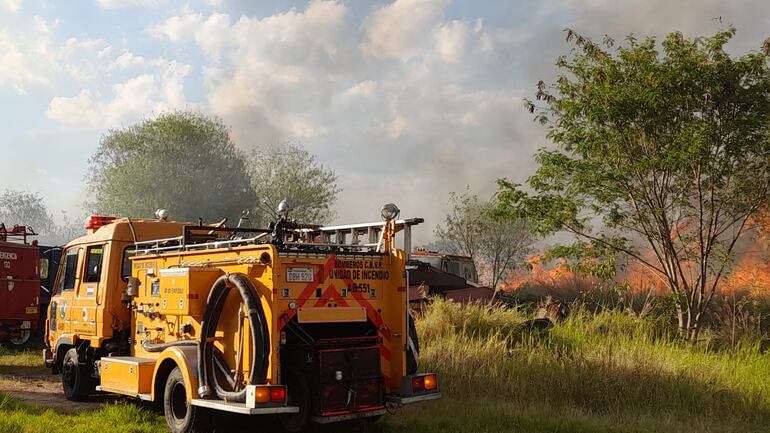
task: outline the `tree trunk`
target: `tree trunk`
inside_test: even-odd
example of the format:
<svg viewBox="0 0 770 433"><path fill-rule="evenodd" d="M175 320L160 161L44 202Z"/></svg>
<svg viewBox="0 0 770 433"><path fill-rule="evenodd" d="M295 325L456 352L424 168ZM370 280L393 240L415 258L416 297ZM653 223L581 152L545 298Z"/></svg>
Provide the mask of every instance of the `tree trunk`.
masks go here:
<svg viewBox="0 0 770 433"><path fill-rule="evenodd" d="M703 314L699 313L700 309L700 305L690 305L685 302L681 303L677 302L678 332L680 336L692 342L696 341L699 336Z"/></svg>

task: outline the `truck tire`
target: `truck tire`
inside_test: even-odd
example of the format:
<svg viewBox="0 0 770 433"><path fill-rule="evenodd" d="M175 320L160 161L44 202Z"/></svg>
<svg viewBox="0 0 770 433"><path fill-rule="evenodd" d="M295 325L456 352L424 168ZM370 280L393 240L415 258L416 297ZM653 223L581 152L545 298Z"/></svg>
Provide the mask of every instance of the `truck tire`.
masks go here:
<svg viewBox="0 0 770 433"><path fill-rule="evenodd" d="M407 374L412 375L417 372L419 364L419 356L420 352L419 341L414 320L410 311L407 315L408 319L408 329L407 352L406 356L407 358Z"/></svg>
<svg viewBox="0 0 770 433"><path fill-rule="evenodd" d="M191 405L187 400L186 385L179 367L175 367L168 376L165 386L163 400L163 405L164 413L169 429L173 433L207 433L212 430L211 425L210 413L206 409Z"/></svg>
<svg viewBox="0 0 770 433"><path fill-rule="evenodd" d="M70 348L65 354L62 363L62 383L65 396L68 400L75 401L82 401L95 392L95 380L91 377L90 370L87 365L80 362L76 348Z"/></svg>
<svg viewBox="0 0 770 433"><path fill-rule="evenodd" d="M310 387L307 379L304 373L300 370L294 367L290 367L285 371L283 383L287 386L288 392L288 404L294 406L298 406L300 409L299 413L280 415L280 421L282 426L285 431L292 433L297 433L305 430L309 423L312 408Z"/></svg>
<svg viewBox="0 0 770 433"><path fill-rule="evenodd" d="M21 348L25 347L30 340L31 334L32 336L31 330L27 329L19 331L18 335L9 337L9 342L16 348Z"/></svg>

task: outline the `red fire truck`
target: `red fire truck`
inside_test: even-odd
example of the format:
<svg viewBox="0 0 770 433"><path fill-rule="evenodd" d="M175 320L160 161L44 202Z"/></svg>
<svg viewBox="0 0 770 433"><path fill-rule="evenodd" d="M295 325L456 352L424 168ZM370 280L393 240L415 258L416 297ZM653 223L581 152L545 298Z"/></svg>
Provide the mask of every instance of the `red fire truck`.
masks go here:
<svg viewBox="0 0 770 433"><path fill-rule="evenodd" d="M36 234L25 226L15 226L11 229L0 223L0 341L19 346L26 344L41 322L41 290L41 269L40 250L37 241L28 239ZM49 260L42 261L46 267L42 275L48 279Z"/></svg>

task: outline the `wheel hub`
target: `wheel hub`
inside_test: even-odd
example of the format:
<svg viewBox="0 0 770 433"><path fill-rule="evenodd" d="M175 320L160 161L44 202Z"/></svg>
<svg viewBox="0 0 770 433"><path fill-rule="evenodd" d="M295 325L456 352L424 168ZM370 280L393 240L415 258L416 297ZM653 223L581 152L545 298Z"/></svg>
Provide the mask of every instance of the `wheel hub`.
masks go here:
<svg viewBox="0 0 770 433"><path fill-rule="evenodd" d="M176 383L172 389L171 398L171 405L172 413L175 419L180 420L184 419L187 414L186 389L182 383Z"/></svg>

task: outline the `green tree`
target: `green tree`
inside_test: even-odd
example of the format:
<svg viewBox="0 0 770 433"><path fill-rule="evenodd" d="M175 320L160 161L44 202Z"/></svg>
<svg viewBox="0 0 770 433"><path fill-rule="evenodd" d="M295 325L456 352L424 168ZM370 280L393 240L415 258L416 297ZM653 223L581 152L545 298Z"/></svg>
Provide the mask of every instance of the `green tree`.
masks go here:
<svg viewBox="0 0 770 433"><path fill-rule="evenodd" d="M54 220L42 196L36 192L6 190L0 197L0 223L4 223L9 229L16 225L23 225L28 227L38 234L37 240L42 244L49 245L61 245L85 233L84 224L85 216L76 219L69 216L62 210L60 222Z"/></svg>
<svg viewBox="0 0 770 433"><path fill-rule="evenodd" d="M227 127L220 121L201 114L186 112L176 112L162 115L152 120L143 121L123 129L111 130L101 139L99 147L90 160L90 167L87 185L93 199L86 205L96 212L122 216L151 217L158 208L169 208L172 219L183 221L196 221L200 217L209 222L227 217L231 226L236 224L243 210L253 210L256 197L251 185L244 156L233 144Z"/></svg>
<svg viewBox="0 0 770 433"><path fill-rule="evenodd" d="M26 226L42 236L50 236L54 234L55 230L55 224L46 206L42 197L39 193L6 189L4 193L0 196L0 223L4 223L9 229L16 225Z"/></svg>
<svg viewBox="0 0 770 433"><path fill-rule="evenodd" d="M572 55L558 58L557 65L562 71L553 86L539 82L535 101L526 102L538 121L547 126L549 136L557 148L541 149L535 157L540 166L529 180L529 192L506 180L500 180L500 212L532 218L539 233L570 232L582 240L587 251L606 249L623 253L656 272L676 297L681 334L697 339L703 317L720 281L730 272L736 242L749 228L756 213L770 198L770 78L768 42L761 51L731 57L724 48L736 31L732 27L708 37L686 38L679 32L670 33L660 45L653 37L640 41L631 36L618 48L609 37L599 44L568 30L566 38L577 46Z"/></svg>
<svg viewBox="0 0 770 433"><path fill-rule="evenodd" d="M525 219L496 216L493 211L497 205L496 201L482 202L477 196L467 191L461 194L450 193L450 210L442 224L437 225L434 231L435 240L433 245L442 251L452 254L467 256L474 262L482 280L497 292L501 283L505 282L511 271L521 264L532 251L533 237L530 224Z"/></svg>
<svg viewBox="0 0 770 433"><path fill-rule="evenodd" d="M253 187L258 200L257 205L262 212L256 223L263 225L273 218L279 203L285 198L293 210L289 216L301 222L312 223L327 223L335 216L332 207L340 190L337 185L337 174L319 163L316 157L298 144L283 143L277 145L255 149L248 160Z"/></svg>

